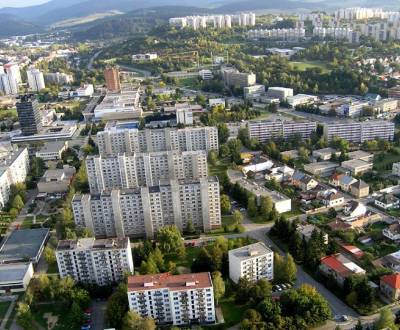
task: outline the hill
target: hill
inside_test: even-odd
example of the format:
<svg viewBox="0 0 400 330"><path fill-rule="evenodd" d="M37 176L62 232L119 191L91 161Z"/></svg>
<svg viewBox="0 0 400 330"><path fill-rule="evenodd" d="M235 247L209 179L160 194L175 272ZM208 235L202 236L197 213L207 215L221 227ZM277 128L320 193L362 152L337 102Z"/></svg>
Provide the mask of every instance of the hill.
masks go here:
<svg viewBox="0 0 400 330"><path fill-rule="evenodd" d="M10 16L5 16L5 14L2 18L1 24L2 26L0 30L0 38L11 36L20 35L24 35L43 32L44 28L38 25L28 22L22 20L18 18Z"/></svg>

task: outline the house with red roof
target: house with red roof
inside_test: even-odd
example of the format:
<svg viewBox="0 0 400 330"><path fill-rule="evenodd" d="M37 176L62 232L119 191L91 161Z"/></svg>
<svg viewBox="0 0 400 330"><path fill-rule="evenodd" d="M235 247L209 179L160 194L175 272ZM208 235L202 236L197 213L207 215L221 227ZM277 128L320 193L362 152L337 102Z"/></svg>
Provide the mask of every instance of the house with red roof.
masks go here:
<svg viewBox="0 0 400 330"><path fill-rule="evenodd" d="M320 269L321 273L327 276L332 276L335 280L339 286L342 286L346 278L352 275L365 275L366 271L340 253L327 256L321 259Z"/></svg>
<svg viewBox="0 0 400 330"><path fill-rule="evenodd" d="M385 275L380 278L380 290L383 295L392 301L397 301L400 297L400 274L398 273L397 273L389 275Z"/></svg>
<svg viewBox="0 0 400 330"><path fill-rule="evenodd" d="M344 253L349 255L349 256L354 258L359 259L363 257L364 253L362 250L355 246L354 245L340 244L341 247Z"/></svg>

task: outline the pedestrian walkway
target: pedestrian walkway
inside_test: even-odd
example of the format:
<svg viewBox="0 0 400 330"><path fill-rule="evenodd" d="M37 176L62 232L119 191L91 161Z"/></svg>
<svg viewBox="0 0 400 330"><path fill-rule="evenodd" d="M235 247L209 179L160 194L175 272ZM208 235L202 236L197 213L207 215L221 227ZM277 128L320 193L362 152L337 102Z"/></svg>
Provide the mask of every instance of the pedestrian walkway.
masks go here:
<svg viewBox="0 0 400 330"><path fill-rule="evenodd" d="M17 298L16 296L8 296L10 297L5 297L2 299L0 300L5 301L11 301L11 303L0 325L0 329L5 329L5 327L10 317L12 312L15 307ZM5 298L10 298L8 299L3 299Z"/></svg>

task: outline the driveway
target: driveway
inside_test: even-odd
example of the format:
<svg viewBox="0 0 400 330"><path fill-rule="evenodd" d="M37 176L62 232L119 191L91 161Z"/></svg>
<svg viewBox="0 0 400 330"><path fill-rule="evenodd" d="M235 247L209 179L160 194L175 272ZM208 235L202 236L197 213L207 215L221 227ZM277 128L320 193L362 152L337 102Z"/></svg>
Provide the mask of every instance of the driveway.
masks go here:
<svg viewBox="0 0 400 330"><path fill-rule="evenodd" d="M104 323L106 306L107 302L104 300L100 300L102 301L93 301L91 307L93 311L92 314L92 329L97 330L101 330L105 329L104 327Z"/></svg>

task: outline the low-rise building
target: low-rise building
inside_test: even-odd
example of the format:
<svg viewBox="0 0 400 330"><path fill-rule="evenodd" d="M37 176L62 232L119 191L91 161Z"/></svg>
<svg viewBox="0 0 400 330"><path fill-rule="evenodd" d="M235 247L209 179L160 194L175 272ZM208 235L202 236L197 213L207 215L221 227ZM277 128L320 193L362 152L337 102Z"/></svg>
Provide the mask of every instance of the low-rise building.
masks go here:
<svg viewBox="0 0 400 330"><path fill-rule="evenodd" d="M347 218L347 220L354 219L363 216L367 213L367 209L365 205L360 202L354 200L350 200L345 206L343 212Z"/></svg>
<svg viewBox="0 0 400 330"><path fill-rule="evenodd" d="M56 160L60 160L63 152L68 148L68 142L66 141L54 141L52 142L46 142L42 148L40 148L40 150L36 152L36 157L42 158L45 161Z"/></svg>
<svg viewBox="0 0 400 330"><path fill-rule="evenodd" d="M32 263L18 263L16 264L0 264L0 294L8 294L13 293L24 292L27 288L32 277L33 277L34 271Z"/></svg>
<svg viewBox="0 0 400 330"><path fill-rule="evenodd" d="M257 281L263 278L269 280L273 280L273 251L267 247L264 243L259 242L229 251L229 273L230 279L237 284L240 278L245 278L253 282Z"/></svg>
<svg viewBox="0 0 400 330"><path fill-rule="evenodd" d="M348 175L344 174L335 173L330 179L329 183L335 186L336 187L340 187L340 189L346 192L348 192L350 189L351 184L352 184L358 181L354 178Z"/></svg>
<svg viewBox="0 0 400 330"><path fill-rule="evenodd" d="M385 193L380 196L379 196L374 200L374 204L380 208L385 210L396 209L400 207L400 199L396 197L392 194Z"/></svg>
<svg viewBox="0 0 400 330"><path fill-rule="evenodd" d="M387 238L393 241L400 241L400 222L398 219L398 221L390 225L382 230L382 235Z"/></svg>
<svg viewBox="0 0 400 330"><path fill-rule="evenodd" d="M374 154L360 150L358 150L350 152L347 154L350 160L361 160L367 162L372 162L374 158Z"/></svg>
<svg viewBox="0 0 400 330"><path fill-rule="evenodd" d="M398 108L398 100L396 99L383 99L374 103L374 108L377 113L382 113L396 111Z"/></svg>
<svg viewBox="0 0 400 330"><path fill-rule="evenodd" d="M355 274L362 275L366 274L366 271L353 262L348 259L344 256L339 253L338 254L330 255L325 257L321 259L320 270L325 276L332 276L339 286L343 286L345 279L350 276Z"/></svg>
<svg viewBox="0 0 400 330"><path fill-rule="evenodd" d="M309 241L314 231L318 231L316 232L320 234L322 233L324 239L324 243L327 245L329 241L328 240L329 238L327 233L323 232L317 227L311 224L305 224L303 225L301 224L297 226L296 229L301 236L303 238L307 241Z"/></svg>
<svg viewBox="0 0 400 330"><path fill-rule="evenodd" d="M354 160L350 160L342 162L341 165L344 169L346 169L350 171L352 175L356 175L364 173L372 170L373 168L373 163L371 162L367 162L362 160L356 159L352 159Z"/></svg>
<svg viewBox="0 0 400 330"><path fill-rule="evenodd" d="M321 200L322 198L322 203L327 207L331 208L332 207L337 207L342 205L345 203L345 199L343 195L335 190L330 190L328 191L322 195Z"/></svg>
<svg viewBox="0 0 400 330"><path fill-rule="evenodd" d="M380 278L380 290L383 295L388 298L392 301L397 301L400 297L400 274L398 273L394 273L396 274L385 275Z"/></svg>
<svg viewBox="0 0 400 330"><path fill-rule="evenodd" d="M247 99L251 99L258 98L264 94L265 94L265 86L263 85L257 85L259 84L247 87L244 87L244 98Z"/></svg>
<svg viewBox="0 0 400 330"><path fill-rule="evenodd" d="M312 156L317 159L323 161L329 161L332 157L332 155L334 155L338 157L340 156L341 152L329 147L327 148L326 148L315 150L312 152Z"/></svg>
<svg viewBox="0 0 400 330"><path fill-rule="evenodd" d="M82 238L75 240L68 240L60 241L57 246L56 255L59 273L61 278L69 276L79 283L94 283L101 286L108 285L122 281L126 273L132 274L134 270L130 241L127 237L125 238L95 239L96 238Z"/></svg>
<svg viewBox="0 0 400 330"><path fill-rule="evenodd" d="M67 165L64 165L62 169L52 169L46 170L43 176L37 184L38 189L39 193L54 194L62 194L68 192L69 187L72 179L76 172L75 167Z"/></svg>
<svg viewBox="0 0 400 330"><path fill-rule="evenodd" d="M336 163L331 162L327 161L322 161L324 162L319 162L307 164L304 165L304 170L314 175L323 176L328 176L332 174L336 169L339 165Z"/></svg>
<svg viewBox="0 0 400 330"><path fill-rule="evenodd" d="M272 98L276 98L280 100L281 101L286 101L288 97L292 97L293 95L293 90L292 88L278 87L269 87L267 92L266 95L267 97Z"/></svg>
<svg viewBox="0 0 400 330"><path fill-rule="evenodd" d="M350 187L350 194L357 198L361 198L366 197L370 194L369 193L370 188L368 184L361 180L357 180L357 181L351 184Z"/></svg>
<svg viewBox="0 0 400 330"><path fill-rule="evenodd" d="M298 94L296 95L287 97L287 101L289 105L291 108L295 108L298 106L313 104L318 101L318 97L316 96L304 94Z"/></svg>
<svg viewBox="0 0 400 330"><path fill-rule="evenodd" d="M159 324L189 325L192 324L210 324L215 322L215 313L213 285L210 273L203 273L172 275L169 273L165 273L153 275L141 275L128 277L128 295L129 309L137 313L142 317L151 317Z"/></svg>

